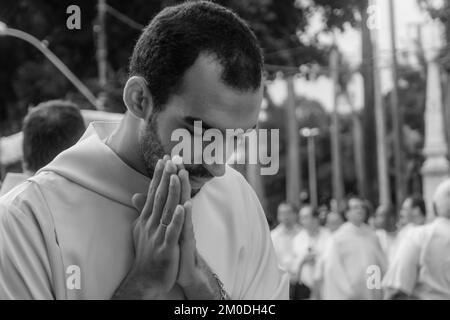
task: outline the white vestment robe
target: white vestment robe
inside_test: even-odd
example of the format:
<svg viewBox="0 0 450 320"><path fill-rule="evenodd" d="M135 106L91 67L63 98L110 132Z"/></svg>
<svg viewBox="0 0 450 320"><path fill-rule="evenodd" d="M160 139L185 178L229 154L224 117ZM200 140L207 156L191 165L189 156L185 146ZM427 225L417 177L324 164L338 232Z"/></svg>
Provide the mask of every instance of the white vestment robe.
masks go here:
<svg viewBox="0 0 450 320"><path fill-rule="evenodd" d="M299 275L299 281L310 288L314 288L318 272L317 268L320 268L322 257L329 244L331 233L326 229L320 226L316 235L310 235L307 230L303 230L298 234L294 240L294 248L296 255L296 268L298 268L305 258L308 253L312 253L315 254L315 261L312 263L308 263L304 264Z"/></svg>
<svg viewBox="0 0 450 320"><path fill-rule="evenodd" d="M0 299L110 299L127 274L134 259L132 225L138 215L130 200L135 193L147 193L150 180L127 165L103 142L117 127L118 123L93 123L78 143L58 156L36 175L18 186L0 199ZM240 174L228 166L225 175L209 181L193 199L193 221L198 251L222 281L226 290L233 299L288 299L289 278L278 267L265 215L254 191Z"/></svg>
<svg viewBox="0 0 450 320"><path fill-rule="evenodd" d="M443 217L439 217L429 224L413 228L402 238L397 250L397 254L393 258L385 277L383 281L383 286L387 292L400 291L414 298L421 299L446 300L450 300L450 220Z"/></svg>
<svg viewBox="0 0 450 320"><path fill-rule="evenodd" d="M283 224L279 224L278 226L271 231L271 235L273 244L280 268L288 272L290 276L290 282L297 282L296 275L297 271L296 260L296 255L294 249L294 240L296 236L297 236L301 229L299 225L295 225L292 229L287 229Z"/></svg>
<svg viewBox="0 0 450 320"><path fill-rule="evenodd" d="M386 258L382 250L375 232L366 225L358 227L347 221L331 237L327 248L324 253L322 262L323 299L328 300L363 300L382 299L381 285L382 277L386 269Z"/></svg>

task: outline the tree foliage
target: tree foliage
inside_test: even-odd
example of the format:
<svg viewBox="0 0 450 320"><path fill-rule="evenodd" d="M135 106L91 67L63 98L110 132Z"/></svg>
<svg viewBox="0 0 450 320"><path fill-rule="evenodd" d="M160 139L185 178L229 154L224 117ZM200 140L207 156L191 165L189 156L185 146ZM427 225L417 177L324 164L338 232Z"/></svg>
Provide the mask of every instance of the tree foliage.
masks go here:
<svg viewBox="0 0 450 320"><path fill-rule="evenodd" d="M325 54L327 50L314 41L302 42L299 36L307 29L311 15L319 9L324 13L325 31L333 27L341 27L347 22L354 24L356 18L354 8L358 1L350 0L329 1L321 0L308 1L282 0L218 0L217 2L232 9L247 21L258 37L264 52L268 71L273 73L287 66L292 70L306 63L317 63L326 64ZM25 31L44 41L48 46L96 95L99 91L97 76L96 50L94 29L97 14L96 1L90 0L2 0L0 7L0 19L10 27ZM84 108L91 107L75 89L43 55L27 43L17 39L0 37L0 121L1 125L0 134L6 135L19 130L20 122L28 107L47 99L68 97L77 102ZM127 73L127 64L139 31L110 16L106 15L109 77L107 106L109 110L118 112L125 111L121 99L121 92ZM136 0L130 1L108 0L107 4L128 16L140 24L146 25L154 15L166 6L182 2L174 0ZM66 25L67 14L66 10L69 5L78 5L81 9L81 30L67 30Z"/></svg>

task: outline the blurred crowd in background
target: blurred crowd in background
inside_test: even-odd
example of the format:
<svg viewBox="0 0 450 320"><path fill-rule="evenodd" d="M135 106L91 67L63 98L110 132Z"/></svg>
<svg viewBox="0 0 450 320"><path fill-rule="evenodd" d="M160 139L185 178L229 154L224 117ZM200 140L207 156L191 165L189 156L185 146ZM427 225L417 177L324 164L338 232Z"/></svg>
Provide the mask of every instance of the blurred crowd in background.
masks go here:
<svg viewBox="0 0 450 320"><path fill-rule="evenodd" d="M450 181L444 181L435 193L433 208L437 217L431 222L427 222L426 204L420 195L409 196L404 201L398 214L398 219L392 222L394 208L387 206L380 206L374 210L370 202L355 196L349 196L345 208L341 211L324 206L316 208L307 203L303 204L299 210L290 203L284 202L279 205L277 215L279 224L271 232L275 250L281 267L289 272L291 281L290 296L291 300L316 299L361 300L384 299L450 299L449 262L448 254L450 249Z"/></svg>

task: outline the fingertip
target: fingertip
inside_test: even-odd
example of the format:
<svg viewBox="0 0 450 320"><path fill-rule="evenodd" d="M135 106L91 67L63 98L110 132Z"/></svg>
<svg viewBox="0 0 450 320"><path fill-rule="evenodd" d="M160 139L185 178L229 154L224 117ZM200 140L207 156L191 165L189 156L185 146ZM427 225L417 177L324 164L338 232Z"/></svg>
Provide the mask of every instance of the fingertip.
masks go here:
<svg viewBox="0 0 450 320"><path fill-rule="evenodd" d="M143 194L137 193L132 196L132 203L135 208L139 210L140 210L143 205L143 204L145 197Z"/></svg>
<svg viewBox="0 0 450 320"><path fill-rule="evenodd" d="M172 160L168 159L170 160L167 160L166 165L166 170L171 173L175 173L177 171L177 167L175 165Z"/></svg>
<svg viewBox="0 0 450 320"><path fill-rule="evenodd" d="M155 167L155 171L161 170L164 162L162 159L159 159L157 162L156 166Z"/></svg>
<svg viewBox="0 0 450 320"><path fill-rule="evenodd" d="M180 225L184 224L184 210L183 206L179 205L177 205L177 206L174 213L174 219L176 223Z"/></svg>
<svg viewBox="0 0 450 320"><path fill-rule="evenodd" d="M192 209L192 202L189 200L187 200L184 204L184 209Z"/></svg>
<svg viewBox="0 0 450 320"><path fill-rule="evenodd" d="M178 186L180 184L180 180L177 174L171 174L170 179L170 183L174 186Z"/></svg>
<svg viewBox="0 0 450 320"><path fill-rule="evenodd" d="M178 175L180 178L181 179L189 179L189 175L187 170L185 169L181 169L178 174Z"/></svg>
<svg viewBox="0 0 450 320"><path fill-rule="evenodd" d="M138 197L139 197L139 194L134 194L132 197L132 202L134 206L136 202Z"/></svg>
<svg viewBox="0 0 450 320"><path fill-rule="evenodd" d="M183 164L183 159L178 155L174 155L172 158L173 163L177 166L182 166Z"/></svg>

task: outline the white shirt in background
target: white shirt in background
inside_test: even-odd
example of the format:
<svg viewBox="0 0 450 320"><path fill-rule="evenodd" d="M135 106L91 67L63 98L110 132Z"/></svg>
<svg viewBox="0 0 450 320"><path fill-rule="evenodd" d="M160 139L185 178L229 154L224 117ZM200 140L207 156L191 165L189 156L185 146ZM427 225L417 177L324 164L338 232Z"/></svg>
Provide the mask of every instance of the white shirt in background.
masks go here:
<svg viewBox="0 0 450 320"><path fill-rule="evenodd" d="M299 281L310 288L313 288L317 272L316 270L320 261L321 261L327 245L330 238L330 233L327 229L320 227L318 231L315 235L310 235L306 230L302 230L294 239L294 249L297 256L296 261L296 268L298 268L300 264L308 253L314 253L316 256L315 263L308 263L304 264L299 275Z"/></svg>
<svg viewBox="0 0 450 320"><path fill-rule="evenodd" d="M389 261L392 261L397 254L397 250L398 250L400 244L404 238L408 238L408 234L418 226L412 223L408 223L400 229L399 229L395 238L391 246L388 258Z"/></svg>
<svg viewBox="0 0 450 320"><path fill-rule="evenodd" d="M419 299L450 299L450 220L445 218L439 217L429 224L424 226L417 227L409 231L401 240L395 256L383 281L383 287L389 290L399 290L406 294Z"/></svg>
<svg viewBox="0 0 450 320"><path fill-rule="evenodd" d="M386 258L382 250L377 237L374 231L366 225L358 227L347 221L331 237L330 242L323 257L323 273L322 277L323 285L323 299L328 300L373 300L382 299L381 281L386 269ZM379 271L379 288L373 287L369 287L368 282L370 276L375 269Z"/></svg>
<svg viewBox="0 0 450 320"><path fill-rule="evenodd" d="M395 235L389 232L388 232L384 229L377 229L375 232L377 236L382 249L388 259L388 261L391 259L392 255L392 250L393 250L396 239Z"/></svg>

